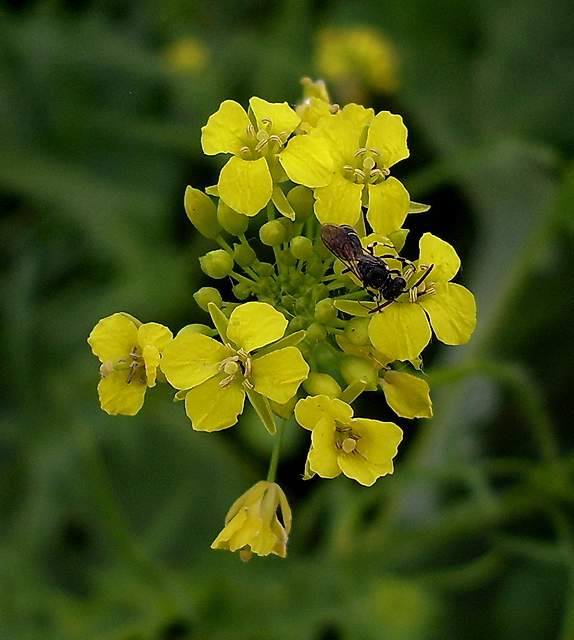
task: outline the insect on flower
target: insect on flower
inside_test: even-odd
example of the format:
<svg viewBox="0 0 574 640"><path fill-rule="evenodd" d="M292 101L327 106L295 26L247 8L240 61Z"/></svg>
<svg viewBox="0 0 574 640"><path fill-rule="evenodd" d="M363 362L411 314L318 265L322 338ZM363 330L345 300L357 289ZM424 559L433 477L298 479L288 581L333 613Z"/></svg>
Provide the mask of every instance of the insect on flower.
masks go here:
<svg viewBox="0 0 574 640"><path fill-rule="evenodd" d="M373 313L379 311L394 301L403 293L410 291L416 292L418 288L432 271L434 265L426 266L425 272L414 285L407 287L407 280L416 270L415 264L399 255L387 254L380 256L374 255L374 247L378 245L389 246L382 243L373 243L364 248L358 235L351 226L345 225L323 224L321 228L321 237L324 244L346 267L345 272L349 271L355 275L365 289L373 294L377 306L369 312ZM406 267L404 272L398 269L391 269L384 259L392 259L396 260Z"/></svg>

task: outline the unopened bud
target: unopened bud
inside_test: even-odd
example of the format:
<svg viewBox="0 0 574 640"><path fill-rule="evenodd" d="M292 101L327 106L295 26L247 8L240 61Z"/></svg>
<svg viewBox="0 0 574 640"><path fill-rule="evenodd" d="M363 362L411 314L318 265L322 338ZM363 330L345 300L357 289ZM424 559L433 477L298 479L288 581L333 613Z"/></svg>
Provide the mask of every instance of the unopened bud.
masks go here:
<svg viewBox="0 0 574 640"><path fill-rule="evenodd" d="M351 344L358 346L365 346L370 345L370 341L368 331L370 320L370 318L355 316L347 322L344 329L345 335Z"/></svg>
<svg viewBox="0 0 574 640"><path fill-rule="evenodd" d="M218 221L215 206L211 198L204 193L187 185L184 198L184 204L185 210L191 222L201 234L210 239L215 239L220 235L222 228Z"/></svg>
<svg viewBox="0 0 574 640"><path fill-rule="evenodd" d="M303 383L303 387L308 394L313 395L327 395L328 397L335 398L339 397L341 393L341 388L335 379L328 374L316 372L311 372L308 377Z"/></svg>
<svg viewBox="0 0 574 640"><path fill-rule="evenodd" d="M333 301L329 298L324 298L319 300L315 306L315 311L314 313L316 321L324 324L328 324L334 321L337 317L337 310L334 306Z"/></svg>
<svg viewBox="0 0 574 640"><path fill-rule="evenodd" d="M281 220L273 220L266 223L260 228L259 235L263 244L274 247L284 243L287 239L287 231L280 221Z"/></svg>
<svg viewBox="0 0 574 640"><path fill-rule="evenodd" d="M347 384L351 384L358 381L364 382L366 385L365 390L369 391L376 390L378 378L378 373L376 369L370 361L359 356L351 355L346 355L339 361L340 372Z"/></svg>
<svg viewBox="0 0 574 640"><path fill-rule="evenodd" d="M195 300L202 310L208 311L208 305L211 301L219 308L222 304L222 298L220 292L216 289L212 287L203 287L193 294Z"/></svg>
<svg viewBox="0 0 574 640"><path fill-rule="evenodd" d="M290 243L290 248L291 252L297 259L306 261L307 260L314 255L313 245L312 241L308 238L304 236L295 236Z"/></svg>
<svg viewBox="0 0 574 640"><path fill-rule="evenodd" d="M233 259L224 249L219 249L210 252L200 258L200 265L203 272L210 277L216 279L221 279L229 275L233 269L234 263Z"/></svg>
<svg viewBox="0 0 574 640"><path fill-rule="evenodd" d="M217 208L217 218L223 229L232 235L236 236L240 236L247 230L249 221L248 217L235 211L220 199Z"/></svg>
<svg viewBox="0 0 574 640"><path fill-rule="evenodd" d="M287 195L287 199L296 213L296 223L304 222L313 215L314 199L312 190L302 185L297 185L290 190Z"/></svg>
<svg viewBox="0 0 574 640"><path fill-rule="evenodd" d="M246 267L252 265L256 261L257 257L255 252L249 245L245 244L235 244L233 254L234 261L242 267Z"/></svg>

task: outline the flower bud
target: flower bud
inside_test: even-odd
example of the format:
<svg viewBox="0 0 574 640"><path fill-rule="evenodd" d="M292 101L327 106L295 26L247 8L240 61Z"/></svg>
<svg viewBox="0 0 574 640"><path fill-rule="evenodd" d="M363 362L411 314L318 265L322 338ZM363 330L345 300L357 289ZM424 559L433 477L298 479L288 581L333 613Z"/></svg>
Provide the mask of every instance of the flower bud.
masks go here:
<svg viewBox="0 0 574 640"><path fill-rule="evenodd" d="M287 195L287 199L296 213L296 223L304 222L313 215L314 199L312 190L302 185L297 185L290 190Z"/></svg>
<svg viewBox="0 0 574 640"><path fill-rule="evenodd" d="M235 244L234 246L233 257L235 262L242 267L246 267L252 265L256 261L257 257L255 252L249 245L245 244Z"/></svg>
<svg viewBox="0 0 574 640"><path fill-rule="evenodd" d="M240 282L233 286L233 292L236 298L240 300L246 300L250 296L252 292L250 287L246 283Z"/></svg>
<svg viewBox="0 0 574 640"><path fill-rule="evenodd" d="M274 247L284 243L287 239L287 230L283 225L280 220L273 220L266 223L260 228L259 235L262 243L268 246Z"/></svg>
<svg viewBox="0 0 574 640"><path fill-rule="evenodd" d="M306 392L311 395L326 395L332 398L336 398L340 396L341 392L341 388L334 378L327 374L315 372L312 371L302 385Z"/></svg>
<svg viewBox="0 0 574 640"><path fill-rule="evenodd" d="M297 258L289 251L280 251L278 257L278 261L283 264L288 266L293 267L297 264Z"/></svg>
<svg viewBox="0 0 574 640"><path fill-rule="evenodd" d="M297 259L306 261L307 260L314 255L313 245L312 241L308 238L304 236L295 236L290 243L290 248L291 252Z"/></svg>
<svg viewBox="0 0 574 640"><path fill-rule="evenodd" d="M262 262L257 265L256 270L260 277L268 277L272 276L275 272L275 268L273 264L265 262Z"/></svg>
<svg viewBox="0 0 574 640"><path fill-rule="evenodd" d="M235 211L220 199L217 208L217 218L223 229L232 235L236 236L240 236L247 230L249 221L248 217Z"/></svg>
<svg viewBox="0 0 574 640"><path fill-rule="evenodd" d="M213 302L217 307L221 307L222 303L222 298L220 292L216 289L212 287L203 287L193 294L194 299L202 310L207 311L208 309L208 303Z"/></svg>
<svg viewBox="0 0 574 640"><path fill-rule="evenodd" d="M327 331L326 326L322 324L317 322L313 322L307 329L306 340L309 341L317 342L325 340L327 335Z"/></svg>
<svg viewBox="0 0 574 640"><path fill-rule="evenodd" d="M206 325L197 323L193 323L185 326L178 332L178 336L183 334L190 333L200 333L208 336L212 336L217 332L213 329Z"/></svg>
<svg viewBox="0 0 574 640"><path fill-rule="evenodd" d="M370 345L370 341L368 331L369 324L371 319L365 317L355 316L348 321L344 329L345 335L351 344L358 346L365 346Z"/></svg>
<svg viewBox="0 0 574 640"><path fill-rule="evenodd" d="M334 321L337 317L337 309L334 307L333 302L330 298L324 298L319 300L315 306L315 310L314 315L316 321L324 324L328 324Z"/></svg>
<svg viewBox="0 0 574 640"><path fill-rule="evenodd" d="M307 260L306 267L306 272L310 275L316 278L320 278L323 274L325 270L324 264L320 257L315 253Z"/></svg>
<svg viewBox="0 0 574 640"><path fill-rule="evenodd" d="M209 252L200 258L200 265L203 272L210 277L216 279L220 279L229 275L233 269L234 263L233 259L223 248Z"/></svg>
<svg viewBox="0 0 574 640"><path fill-rule="evenodd" d="M191 222L201 234L210 239L215 239L220 235L222 228L218 221L215 206L211 198L204 193L187 185L184 198L184 204L185 210Z"/></svg>
<svg viewBox="0 0 574 640"><path fill-rule="evenodd" d="M367 386L364 390L371 391L377 389L378 377L378 373L376 369L370 361L364 358L354 355L346 355L339 361L340 372L347 384L351 384L357 381L365 382Z"/></svg>
<svg viewBox="0 0 574 640"><path fill-rule="evenodd" d="M318 301L328 297L329 295L329 290L327 286L323 283L319 283L313 287L311 294L312 300L317 303Z"/></svg>

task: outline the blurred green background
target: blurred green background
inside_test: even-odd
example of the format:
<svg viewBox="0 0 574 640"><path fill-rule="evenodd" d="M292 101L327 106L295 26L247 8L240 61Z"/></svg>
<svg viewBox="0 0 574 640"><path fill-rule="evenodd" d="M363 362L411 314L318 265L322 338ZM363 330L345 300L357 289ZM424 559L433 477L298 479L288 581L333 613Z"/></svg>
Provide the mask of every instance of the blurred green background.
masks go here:
<svg viewBox="0 0 574 640"><path fill-rule="evenodd" d="M574 19L570 0L388 0L211 0L109 0L10 2L0 2L0 230L2 379L0 417L0 639L181 640L225 639L369 640L574 638L574 386L571 371L574 360ZM412 238L404 254L414 258L419 234L429 230L455 245L464 262L459 280L478 296L479 326L469 346L454 348L432 345L426 364L436 409L433 421L399 421L407 434L392 475L366 489L347 479L301 481L308 440L299 427L290 425L287 455L278 473L295 513L288 558L255 558L245 565L233 554L208 549L233 501L265 473L270 442L249 413L236 428L220 434L193 433L182 409L163 386L150 392L143 410L134 418L110 417L98 408L98 365L85 340L98 319L120 310L173 328L207 320L191 298L197 287L211 284L199 270L198 256L215 247L194 232L182 209L185 185L203 188L215 182L220 160L201 155L200 128L225 98L297 102L302 76L327 77L335 101L355 100L404 115L412 157L396 170L416 200L432 204L431 211L408 220ZM395 50L397 85L383 86L366 73L366 60L348 55L354 74L330 78L317 61L317 45L326 29L358 27L373 29ZM367 393L361 415L387 416L381 396ZM389 63L367 46L374 70Z"/></svg>

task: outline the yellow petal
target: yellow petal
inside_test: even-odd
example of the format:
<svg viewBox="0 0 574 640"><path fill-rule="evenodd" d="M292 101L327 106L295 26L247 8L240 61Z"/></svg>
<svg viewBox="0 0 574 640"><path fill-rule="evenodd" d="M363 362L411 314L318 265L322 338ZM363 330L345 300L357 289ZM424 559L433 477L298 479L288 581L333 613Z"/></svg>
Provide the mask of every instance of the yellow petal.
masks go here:
<svg viewBox="0 0 574 640"><path fill-rule="evenodd" d="M244 404L245 392L241 385L235 382L225 387L221 387L220 383L224 376L219 375L190 390L187 394L185 400L186 414L191 419L193 430L213 432L233 426L238 421L238 415L242 413Z"/></svg>
<svg viewBox="0 0 574 640"><path fill-rule="evenodd" d="M420 251L419 263L430 265L434 264L433 272L428 276L430 280L443 282L450 281L460 269L460 260L454 248L447 242L427 232L421 238L419 243Z"/></svg>
<svg viewBox="0 0 574 640"><path fill-rule="evenodd" d="M187 332L179 335L167 345L163 352L161 362L161 368L170 384L177 389L190 389L202 383L218 373L220 362L229 356L228 350L219 342L203 334Z"/></svg>
<svg viewBox="0 0 574 640"><path fill-rule="evenodd" d="M399 303L395 302L384 308L381 312L375 313L369 325L369 336L373 346L391 360L412 360L418 357L430 340L431 334L429 323L423 310L418 304L408 303Z"/></svg>
<svg viewBox="0 0 574 640"><path fill-rule="evenodd" d="M88 341L94 354L99 358L101 362L112 361L116 361L129 355L130 351L137 345L137 329L136 325L128 315L120 312L114 314L99 321L90 334Z"/></svg>
<svg viewBox="0 0 574 640"><path fill-rule="evenodd" d="M354 225L358 221L361 211L361 197L363 189L363 185L353 183L344 178L342 174L335 173L329 185L315 189L315 195L316 199L315 208L315 212L316 216L321 223L328 223Z"/></svg>
<svg viewBox="0 0 574 640"><path fill-rule="evenodd" d="M344 402L338 399L334 399L324 395L319 395L308 397L299 401L295 408L295 416L298 423L303 427L309 430L313 430L316 425L325 417L345 424L351 420L353 413L352 408Z"/></svg>
<svg viewBox="0 0 574 640"><path fill-rule="evenodd" d="M201 143L204 153L208 155L214 155L220 153L230 153L237 155L247 139L247 127L251 124L246 112L240 104L231 100L226 100L220 106L217 112L211 115L207 123L202 129Z"/></svg>
<svg viewBox="0 0 574 640"><path fill-rule="evenodd" d="M128 372L124 371L117 371L101 379L98 385L98 393L102 409L111 415L135 415L142 407L147 386L135 378L129 383L127 383Z"/></svg>
<svg viewBox="0 0 574 640"><path fill-rule="evenodd" d="M463 286L453 283L435 283L436 294L423 296L419 300L419 304L428 313L432 327L438 339L446 344L453 345L464 344L469 340L476 327L476 303L473 294Z"/></svg>
<svg viewBox="0 0 574 640"><path fill-rule="evenodd" d="M227 329L227 337L239 347L248 352L266 345L279 339L283 336L288 323L284 315L267 303L259 302L248 302L235 308L230 317Z"/></svg>
<svg viewBox="0 0 574 640"><path fill-rule="evenodd" d="M164 349L173 337L172 332L166 327L160 324L153 322L141 324L138 330L138 341L140 346L151 345L155 346L160 353Z"/></svg>
<svg viewBox="0 0 574 640"><path fill-rule="evenodd" d="M334 436L335 424L332 419L325 417L320 420L313 429L312 434L312 446L308 454L308 462L310 469L323 478L333 478L342 473L338 463L338 451L335 446L333 436Z"/></svg>
<svg viewBox="0 0 574 640"><path fill-rule="evenodd" d="M400 115L390 113L389 111L384 111L379 113L370 121L366 147L369 148L377 148L381 153L383 161L385 167L390 167L401 160L409 157L409 151L407 147L407 129Z"/></svg>
<svg viewBox="0 0 574 640"><path fill-rule="evenodd" d="M356 150L360 147L360 137L364 128L364 114L369 111L361 107L358 113L347 109L351 105L347 105L344 110L335 115L323 118L319 121L316 129L313 135L324 140L328 145L333 162L336 169L341 170L344 165L352 161Z"/></svg>
<svg viewBox="0 0 574 640"><path fill-rule="evenodd" d="M293 397L302 381L306 379L309 372L309 366L305 361L298 348L293 346L277 350L253 360L253 369L251 381L254 385L255 391L278 403L283 404Z"/></svg>
<svg viewBox="0 0 574 640"><path fill-rule="evenodd" d="M271 135L277 135L281 133L291 134L299 123L301 119L288 104L287 102L279 103L270 103L258 97L252 97L248 102L257 122L257 128L265 130Z"/></svg>
<svg viewBox="0 0 574 640"><path fill-rule="evenodd" d="M253 216L266 206L270 199L272 194L273 183L266 160L262 158L250 162L237 157L232 157L222 169L219 178L218 189L221 199L230 207L237 212L249 216Z"/></svg>
<svg viewBox="0 0 574 640"><path fill-rule="evenodd" d="M326 142L316 137L308 135L301 135L293 137L287 146L279 155L279 160L289 179L298 184L302 184L310 188L326 186L331 181L334 169L333 162Z"/></svg>
<svg viewBox="0 0 574 640"><path fill-rule="evenodd" d="M386 372L381 382L381 386L385 395L386 400L390 407L398 416L411 419L418 418L431 418L433 414L432 409L432 404L429 393L430 391L428 383L424 380L415 376L401 372L391 370Z"/></svg>
<svg viewBox="0 0 574 640"><path fill-rule="evenodd" d="M160 353L155 346L147 344L143 347L142 354L145 365L145 371L148 387L153 387L156 383L156 375L160 360Z"/></svg>
<svg viewBox="0 0 574 640"><path fill-rule="evenodd" d="M369 201L368 206L367 218L375 233L387 235L399 229L404 222L408 213L410 198L409 193L401 182L392 176L383 182L373 185L368 186Z"/></svg>

